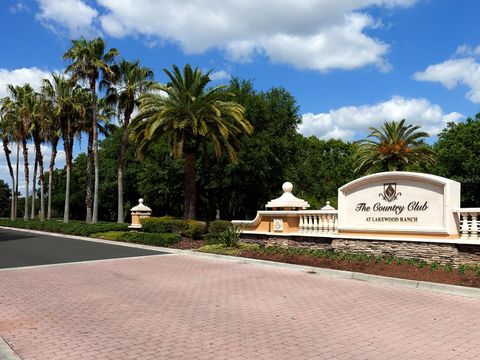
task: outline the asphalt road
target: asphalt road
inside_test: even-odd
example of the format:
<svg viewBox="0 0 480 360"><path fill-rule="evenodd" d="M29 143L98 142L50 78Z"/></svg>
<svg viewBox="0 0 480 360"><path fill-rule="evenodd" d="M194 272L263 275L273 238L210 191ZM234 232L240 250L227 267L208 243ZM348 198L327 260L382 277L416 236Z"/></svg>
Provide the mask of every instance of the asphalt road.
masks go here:
<svg viewBox="0 0 480 360"><path fill-rule="evenodd" d="M166 254L163 252L154 251L109 244L99 243L61 237L35 234L11 230L0 229L0 268L6 268L39 265L95 260Z"/></svg>

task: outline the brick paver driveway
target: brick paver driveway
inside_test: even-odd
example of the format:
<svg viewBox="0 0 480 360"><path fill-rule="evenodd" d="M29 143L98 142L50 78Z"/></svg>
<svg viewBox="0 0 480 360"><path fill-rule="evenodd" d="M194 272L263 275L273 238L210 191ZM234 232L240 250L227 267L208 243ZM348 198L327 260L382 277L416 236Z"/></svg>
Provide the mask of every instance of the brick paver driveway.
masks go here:
<svg viewBox="0 0 480 360"><path fill-rule="evenodd" d="M336 279L285 270L182 255L157 256L0 271L0 334L23 359L234 359L480 359L480 301L472 299L349 280Z"/></svg>

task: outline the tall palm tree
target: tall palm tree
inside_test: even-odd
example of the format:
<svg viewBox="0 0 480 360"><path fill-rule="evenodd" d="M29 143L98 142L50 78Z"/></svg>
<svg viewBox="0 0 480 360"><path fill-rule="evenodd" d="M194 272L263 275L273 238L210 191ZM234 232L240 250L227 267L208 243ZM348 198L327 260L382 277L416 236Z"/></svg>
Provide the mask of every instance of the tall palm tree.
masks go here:
<svg viewBox="0 0 480 360"><path fill-rule="evenodd" d="M124 196L123 182L124 162L128 141L128 131L132 114L138 104L138 100L141 95L152 91L156 85L153 79L153 71L149 68L140 66L139 61L130 62L122 60L118 65L114 67L116 76L110 84L107 93L107 101L115 103L119 109L119 114L124 114L121 118L122 132L119 156L117 170L117 190L118 194L117 203L117 223L124 223L124 207L123 194Z"/></svg>
<svg viewBox="0 0 480 360"><path fill-rule="evenodd" d="M53 179L56 156L57 156L57 149L60 138L60 120L56 111L57 110L53 101L55 98L55 89L52 84L47 80L43 80L43 85L41 91L45 115L48 120L44 123L45 127L45 137L51 146L51 155L49 165L48 193L47 208L47 219L51 219L52 213L52 209Z"/></svg>
<svg viewBox="0 0 480 360"><path fill-rule="evenodd" d="M383 171L403 171L409 166L414 165L424 167L435 163L434 151L423 142L430 134L418 130L422 127L418 125L405 125L405 120L398 121L384 122L384 125L379 129L372 127L369 128L371 132L367 138L359 142L357 154L357 166L355 170L357 172L366 174Z"/></svg>
<svg viewBox="0 0 480 360"><path fill-rule="evenodd" d="M138 146L138 151L142 151L144 147L157 137L164 135L168 137L171 154L177 159L185 157L185 218L190 219L196 219L196 174L195 165L197 153L208 142L212 144L217 158L221 155L223 149L225 149L231 161L236 161L236 148L239 144L238 135L242 132L251 133L253 129L252 125L244 117L245 108L234 101L234 94L225 91L225 86L207 87L210 80L209 76L210 72L204 74L197 68L193 69L187 64L183 70L183 74L177 66L173 65L173 72L164 69L170 81L165 85L157 85L157 92L144 94L140 99L139 112L132 122L134 138Z"/></svg>
<svg viewBox="0 0 480 360"><path fill-rule="evenodd" d="M86 115L85 105L90 97L85 91L64 77L57 75L52 75L52 81L45 79L42 85L42 93L52 102L54 115L57 119L66 157L66 184L65 195L64 222L68 223L70 215L70 182L71 170L73 159L73 149L75 136L78 136L80 127L80 119ZM52 162L50 171L53 172ZM49 192L52 192L50 187Z"/></svg>
<svg viewBox="0 0 480 360"><path fill-rule="evenodd" d="M98 38L88 41L83 37L79 40L72 40L72 44L71 48L67 50L63 57L69 64L64 72L71 74L71 80L75 82L80 80L88 82L93 101L91 110L92 118L93 156L94 160L94 196L92 218L92 223L96 223L98 218L99 173L98 163L98 142L97 119L97 81L101 73L106 77L111 77L113 73L110 67L117 55L119 54L117 50L113 48L106 51L106 46L105 42L102 38Z"/></svg>
<svg viewBox="0 0 480 360"><path fill-rule="evenodd" d="M93 172L94 168L93 153L93 134L92 127L91 114L89 111L84 118L80 125L80 131L87 133L88 138L87 153L87 166L85 206L86 206L86 222L89 223L92 221L93 195L92 191L93 187L93 179L94 177ZM97 131L105 137L109 136L111 132L110 123L111 118L115 117L116 113L111 104L107 104L105 98L99 98L97 101ZM90 104L92 99L85 99L89 102L86 105L88 109L92 106Z"/></svg>
<svg viewBox="0 0 480 360"><path fill-rule="evenodd" d="M11 151L8 144L12 141L11 130L11 126L13 119L15 115L13 112L11 99L8 96L0 100L1 105L0 110L0 130L3 147L11 179L12 184L11 193L11 212L10 219L14 221L16 217L15 200L16 196L15 189L15 179L12 165L10 157Z"/></svg>
<svg viewBox="0 0 480 360"><path fill-rule="evenodd" d="M7 87L11 97L15 104L17 117L14 126L14 132L18 139L22 144L24 163L25 187L25 207L24 220L29 220L29 169L28 150L27 143L30 137L30 128L33 118L35 103L35 93L29 83L22 86L14 86L10 84Z"/></svg>
<svg viewBox="0 0 480 360"><path fill-rule="evenodd" d="M35 148L35 166L33 182L32 197L32 219L35 215L35 199L36 191L35 187L36 183L36 170L38 164L40 191L40 219L42 222L45 218L45 203L44 172L43 155L41 149L41 144L47 139L47 135L49 131L49 127L53 117L53 113L51 104L43 93L37 93L35 96L34 114L31 126L31 133Z"/></svg>

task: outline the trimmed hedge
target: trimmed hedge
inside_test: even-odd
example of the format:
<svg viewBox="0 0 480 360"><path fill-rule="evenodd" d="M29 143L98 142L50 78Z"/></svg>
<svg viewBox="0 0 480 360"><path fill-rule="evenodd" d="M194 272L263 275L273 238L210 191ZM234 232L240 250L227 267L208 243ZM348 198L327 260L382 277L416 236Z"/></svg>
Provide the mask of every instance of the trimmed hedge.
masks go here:
<svg viewBox="0 0 480 360"><path fill-rule="evenodd" d="M212 233L220 233L225 231L231 227L232 227L232 223L230 221L224 220L215 220L209 223L209 232Z"/></svg>
<svg viewBox="0 0 480 360"><path fill-rule="evenodd" d="M70 221L66 224L59 220L47 220L43 221L37 220L30 220L26 221L22 220L18 220L12 221L8 219L0 219L0 226L19 228L52 232L72 235L89 236L95 233L99 233L111 231L128 231L128 224L121 224L109 222L99 222L95 224L90 224L80 221Z"/></svg>
<svg viewBox="0 0 480 360"><path fill-rule="evenodd" d="M94 234L94 237L97 237L108 240L142 244L148 245L159 246L169 246L174 244L181 240L181 235L174 233L155 233L133 232L123 232L113 231L104 233Z"/></svg>
<svg viewBox="0 0 480 360"><path fill-rule="evenodd" d="M167 216L163 217L155 217L145 218L141 219L142 231L148 233L177 233L183 236L191 238L198 238L206 233L206 223L204 222L192 220L186 220L178 219Z"/></svg>

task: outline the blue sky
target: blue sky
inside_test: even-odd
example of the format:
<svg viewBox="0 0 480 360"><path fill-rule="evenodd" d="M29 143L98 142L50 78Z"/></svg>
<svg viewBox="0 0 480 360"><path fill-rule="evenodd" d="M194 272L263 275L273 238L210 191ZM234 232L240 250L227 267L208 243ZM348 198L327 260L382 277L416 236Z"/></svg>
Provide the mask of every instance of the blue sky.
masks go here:
<svg viewBox="0 0 480 360"><path fill-rule="evenodd" d="M0 4L0 29L3 33L0 60L0 96L6 95L5 85L9 83L20 84L27 81L36 86L50 71L63 71L62 55L69 46L71 38L103 36L110 47L116 47L125 59L139 59L154 70L157 80L165 81L162 69L174 63L182 66L187 62L202 69L212 69L216 83L226 83L231 75L254 80L255 87L261 91L279 85L290 91L296 99L303 117L302 133L323 138L335 137L350 141L365 136L369 126L378 126L384 121L405 118L411 123L420 124L432 135L431 142L448 121L460 121L477 113L480 100L480 32L476 29L480 3L472 0L265 0L256 2L233 0L156 0L3 0ZM0 159L0 178L6 178L5 163Z"/></svg>

